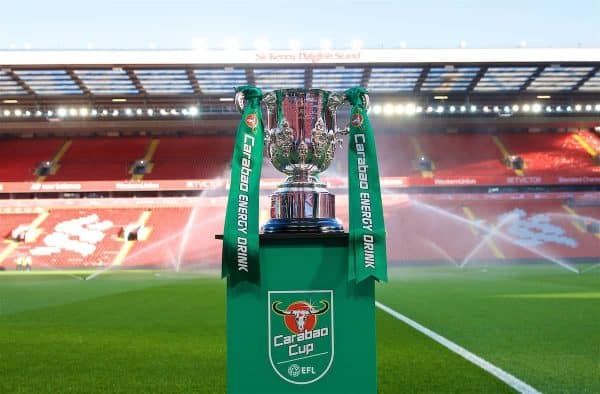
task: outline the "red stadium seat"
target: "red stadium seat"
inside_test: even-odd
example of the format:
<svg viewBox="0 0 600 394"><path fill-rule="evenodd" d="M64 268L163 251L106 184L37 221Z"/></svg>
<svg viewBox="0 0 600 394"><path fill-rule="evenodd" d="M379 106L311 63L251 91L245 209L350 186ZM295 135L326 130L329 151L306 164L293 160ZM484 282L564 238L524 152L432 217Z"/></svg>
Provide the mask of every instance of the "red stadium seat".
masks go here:
<svg viewBox="0 0 600 394"><path fill-rule="evenodd" d="M233 137L211 136L193 136L184 138L165 137L161 138L156 151L152 159L154 165L151 173L144 176L145 179L211 179L222 176L232 156L233 146L234 141Z"/></svg>
<svg viewBox="0 0 600 394"><path fill-rule="evenodd" d="M47 181L77 181L108 180L126 180L130 178L129 170L132 163L137 159L143 157L150 140L149 138L133 137L101 137L96 138L76 138L60 162L60 167L55 175L48 177Z"/></svg>
<svg viewBox="0 0 600 394"><path fill-rule="evenodd" d="M50 138L48 139L0 139L0 182L13 182L34 181L37 177L34 173L35 169L42 161L51 160L65 140L58 138Z"/></svg>

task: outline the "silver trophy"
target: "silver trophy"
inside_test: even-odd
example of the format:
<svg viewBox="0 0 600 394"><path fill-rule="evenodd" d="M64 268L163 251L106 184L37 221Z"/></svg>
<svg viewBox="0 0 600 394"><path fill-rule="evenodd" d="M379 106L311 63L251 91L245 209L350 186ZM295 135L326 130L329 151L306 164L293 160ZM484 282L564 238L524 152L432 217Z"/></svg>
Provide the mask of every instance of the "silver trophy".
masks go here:
<svg viewBox="0 0 600 394"><path fill-rule="evenodd" d="M282 183L271 197L270 219L263 227L264 233L297 232L343 232L343 227L335 216L335 196L326 190L325 185L319 181L318 175L327 169L334 158L336 149L342 142L341 136L348 133L348 127L338 130L336 116L337 109L346 101L344 95L317 89L282 89L265 94L262 101L267 110L267 124L265 128L265 153L275 168L287 175L287 179ZM245 103L243 92L236 95L235 101L238 109L242 113ZM365 105L368 106L368 96L365 95Z"/></svg>

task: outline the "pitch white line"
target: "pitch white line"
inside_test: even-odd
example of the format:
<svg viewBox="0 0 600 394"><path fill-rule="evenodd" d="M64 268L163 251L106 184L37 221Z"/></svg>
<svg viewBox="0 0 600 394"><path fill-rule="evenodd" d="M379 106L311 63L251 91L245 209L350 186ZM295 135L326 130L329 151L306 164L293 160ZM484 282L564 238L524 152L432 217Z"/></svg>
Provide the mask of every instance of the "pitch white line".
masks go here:
<svg viewBox="0 0 600 394"><path fill-rule="evenodd" d="M436 333L404 315L377 301L375 303L376 307L380 309L399 320L407 324L440 344L496 377L520 393L531 394L542 394L531 386L507 372L476 355L444 337Z"/></svg>

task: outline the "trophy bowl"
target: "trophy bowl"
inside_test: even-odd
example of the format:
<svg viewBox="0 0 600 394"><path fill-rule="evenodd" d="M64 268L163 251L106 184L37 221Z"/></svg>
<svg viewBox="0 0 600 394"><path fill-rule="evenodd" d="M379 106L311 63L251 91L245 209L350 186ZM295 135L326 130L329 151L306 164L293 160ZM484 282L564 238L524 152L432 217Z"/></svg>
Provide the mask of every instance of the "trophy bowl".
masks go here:
<svg viewBox="0 0 600 394"><path fill-rule="evenodd" d="M342 95L318 89L303 90L299 89L287 89L276 91L266 94L263 100L267 108L266 147L266 154L275 168L297 181L304 181L326 170L329 166L334 157L336 146L341 140L336 125L336 108L345 101Z"/></svg>
<svg viewBox="0 0 600 394"><path fill-rule="evenodd" d="M291 232L343 232L343 227L335 217L335 196L327 191L324 184L319 181L318 175L327 169L334 158L336 149L343 142L340 137L348 132L347 127L340 131L337 126L336 111L345 101L345 95L319 89L282 89L265 94L262 101L267 111L267 120L265 130L265 153L274 167L279 171L287 175L287 179L279 185L277 191L271 196L270 219L263 227L264 233ZM235 101L239 111L243 110L244 104L243 94L237 93Z"/></svg>

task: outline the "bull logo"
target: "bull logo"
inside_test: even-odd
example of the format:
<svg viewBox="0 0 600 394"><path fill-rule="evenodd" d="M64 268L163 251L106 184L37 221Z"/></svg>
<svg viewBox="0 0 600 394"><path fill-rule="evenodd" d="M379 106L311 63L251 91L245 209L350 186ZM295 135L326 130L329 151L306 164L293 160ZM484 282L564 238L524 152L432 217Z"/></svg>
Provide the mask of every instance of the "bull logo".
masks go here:
<svg viewBox="0 0 600 394"><path fill-rule="evenodd" d="M320 301L323 306L320 310L315 309L315 307L304 301L299 301L292 304L285 310L281 310L279 307L282 301L277 301L272 304L273 311L279 315L284 316L285 324L290 331L297 334L303 332L305 330L311 330L316 326L317 316L327 312L329 308L329 302L325 300Z"/></svg>
<svg viewBox="0 0 600 394"><path fill-rule="evenodd" d="M363 123L363 119L362 115L358 112L357 112L352 115L351 120L352 126L357 128L361 127Z"/></svg>
<svg viewBox="0 0 600 394"><path fill-rule="evenodd" d="M245 124L254 131L258 124L258 118L256 114L252 113L250 115L249 113L245 119Z"/></svg>
<svg viewBox="0 0 600 394"><path fill-rule="evenodd" d="M310 384L322 378L328 371L333 363L334 349L333 290L308 290L304 291L268 291L269 346L269 356L271 364L276 373L284 380L293 384Z"/></svg>

